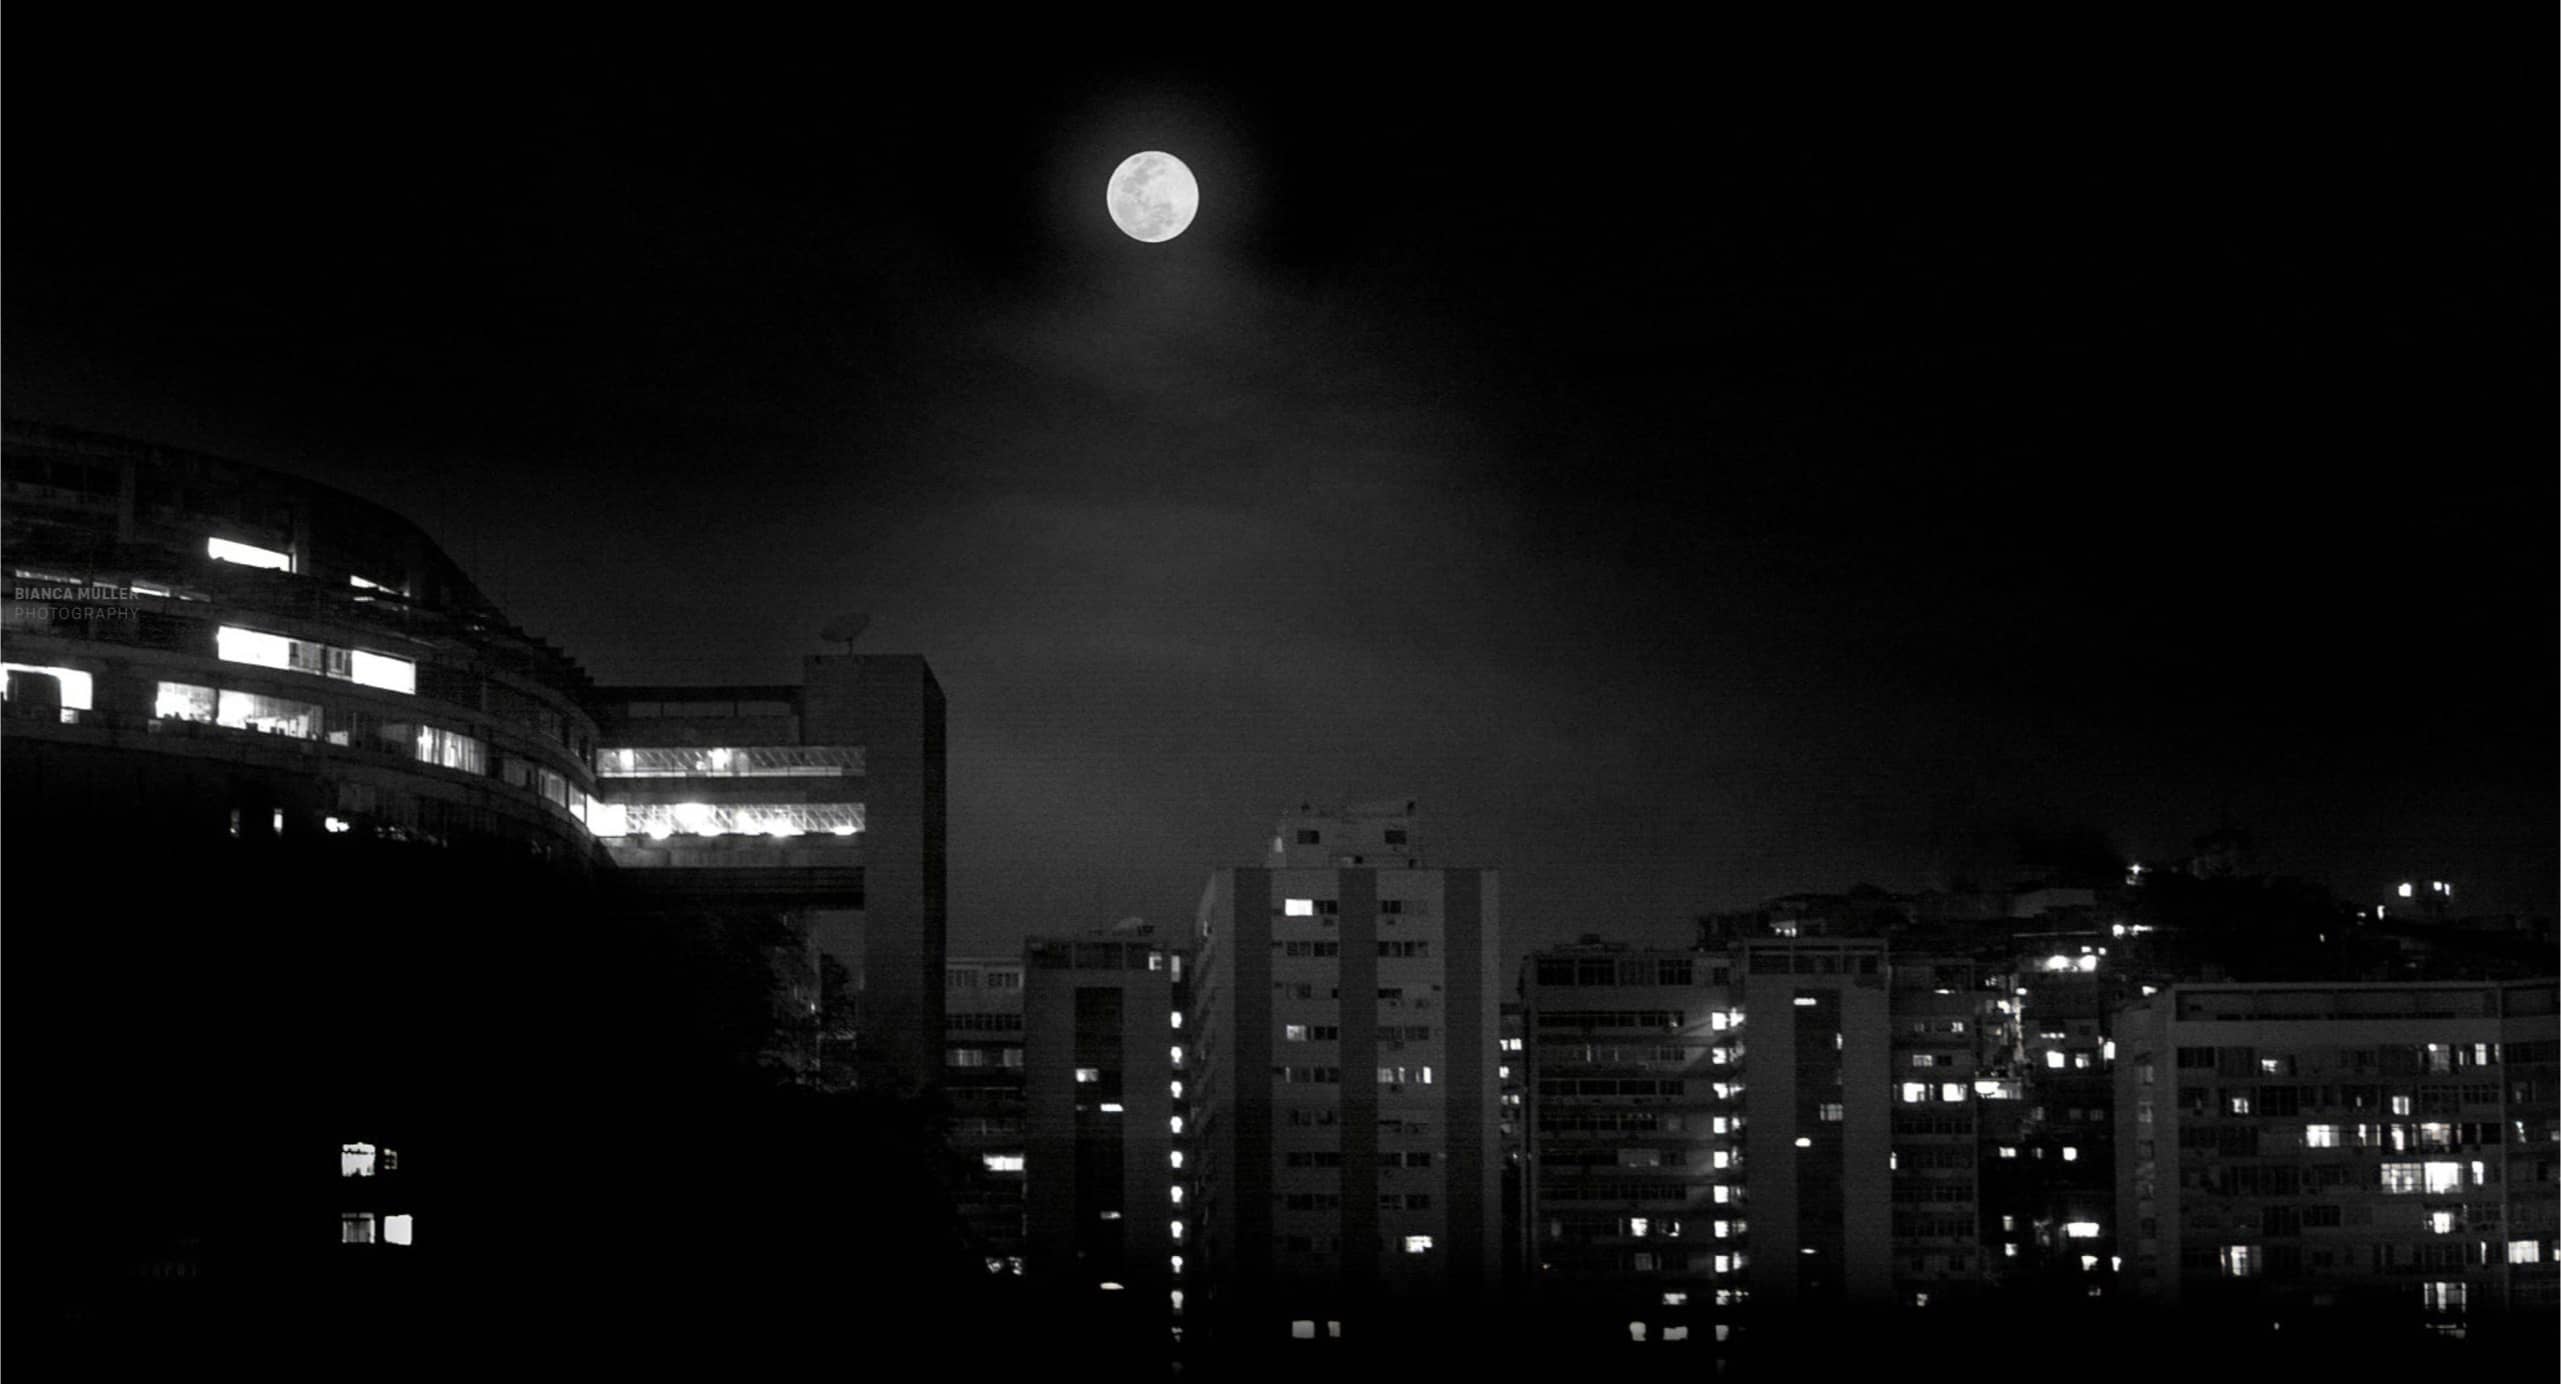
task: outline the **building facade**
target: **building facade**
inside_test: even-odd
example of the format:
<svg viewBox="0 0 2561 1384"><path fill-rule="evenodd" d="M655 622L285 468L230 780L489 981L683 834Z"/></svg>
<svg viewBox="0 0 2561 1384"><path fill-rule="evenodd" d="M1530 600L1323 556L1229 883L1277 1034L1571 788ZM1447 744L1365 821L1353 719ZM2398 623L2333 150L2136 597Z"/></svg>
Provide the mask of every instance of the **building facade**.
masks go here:
<svg viewBox="0 0 2561 1384"><path fill-rule="evenodd" d="M2129 1233L2125 1270L2139 1299L2193 1313L2228 1311L2279 1316L2317 1307L2371 1321L2395 1318L2455 1335L2516 1310L2548 1317L2555 1300L2555 982L2173 985L2128 1008L2118 1022L2118 1216Z"/></svg>
<svg viewBox="0 0 2561 1384"><path fill-rule="evenodd" d="M751 912L780 919L805 950L803 1007L823 1021L811 1044L825 1070L917 1090L939 1081L944 1067L945 925L944 703L937 681L921 657L838 654L806 656L799 684L742 686L621 686L598 690L600 804L593 823L626 887L666 908ZM858 1006L841 1003L847 985L859 992Z"/></svg>
<svg viewBox="0 0 2561 1384"><path fill-rule="evenodd" d="M1468 1310L1500 1281L1499 889L1493 870L1426 867L1410 801L1336 810L1305 807L1282 817L1263 866L1215 870L1197 912L1197 1011L1191 1044L1202 1255L1210 1274L1203 1314L1222 1350L1259 1350L1327 1340L1384 1343L1441 1312Z"/></svg>
<svg viewBox="0 0 2561 1384"><path fill-rule="evenodd" d="M1182 1339L1197 1240L1185 1140L1181 958L1144 926L1127 925L1106 933L1027 941L1024 959L1024 1256L1026 1285L1045 1321L1090 1339L1143 1350L1146 1340L1161 1341L1169 1358Z"/></svg>

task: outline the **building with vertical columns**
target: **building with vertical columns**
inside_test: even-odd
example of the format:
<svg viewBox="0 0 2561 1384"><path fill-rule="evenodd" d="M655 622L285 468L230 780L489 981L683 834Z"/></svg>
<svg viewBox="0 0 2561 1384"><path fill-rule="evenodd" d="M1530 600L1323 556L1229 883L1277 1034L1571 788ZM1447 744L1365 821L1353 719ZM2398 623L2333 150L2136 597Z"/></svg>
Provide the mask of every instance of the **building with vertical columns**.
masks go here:
<svg viewBox="0 0 2561 1384"><path fill-rule="evenodd" d="M1891 1205L1895 1117L1913 1109L1960 1108L1965 1094L1930 1090L1922 1103L1894 1103L1886 946L1877 940L1803 938L1742 943L1731 954L1748 1041L1738 1074L1745 1085L1743 1154L1751 1197L1748 1287L1757 1310L1779 1313L1888 1302L1893 1290L1891 1219L1880 1212Z"/></svg>
<svg viewBox="0 0 2561 1384"><path fill-rule="evenodd" d="M1125 1350L1151 1339L1164 1343L1168 1357L1181 1340L1195 1233L1181 1137L1180 958L1143 925L1125 924L1109 932L1027 942L1024 957L1024 1275L1044 1320L1083 1339Z"/></svg>
<svg viewBox="0 0 2561 1384"><path fill-rule="evenodd" d="M1570 1342L1591 1346L1623 1342L1708 1346L1728 1340L1747 1295L1749 1221L1744 1186L1741 1061L1745 1032L1725 953L1632 949L1589 941L1531 955L1524 972L1528 1115L1533 1174L1529 1181L1529 1250L1540 1312Z"/></svg>
<svg viewBox="0 0 2561 1384"><path fill-rule="evenodd" d="M946 967L946 1035L944 1093L950 1112L949 1146L961 1157L960 1210L973 1246L992 1274L1020 1275L1023 1265L1024 1181L1025 966L1020 956L1007 958L950 958Z"/></svg>
<svg viewBox="0 0 2561 1384"><path fill-rule="evenodd" d="M850 1036L862 1080L920 1089L939 1080L944 1065L945 919L944 700L931 669L916 655L807 655L799 685L610 687L599 690L598 802L590 827L609 850L621 884L666 908L780 917L807 946L814 1013L845 1012L836 992L849 983L861 991L856 1033L816 1035L840 1054Z"/></svg>
<svg viewBox="0 0 2561 1384"><path fill-rule="evenodd" d="M1213 871L1198 910L1193 1060L1202 1286L1195 1314L1222 1351L1262 1351L1320 1342L1384 1345L1446 1312L1472 1310L1500 1281L1499 893L1495 871L1425 867L1412 801L1331 810L1304 806L1282 817L1263 866Z"/></svg>
<svg viewBox="0 0 2561 1384"><path fill-rule="evenodd" d="M2556 1206L2555 981L2371 984L2174 984L2119 1014L2115 1079L2119 1223L2124 1229L2125 1275L2138 1299L2192 1314L2248 1312L2254 1320L2321 1308L2463 1336L2488 1324L2549 1345L2555 1300Z"/></svg>

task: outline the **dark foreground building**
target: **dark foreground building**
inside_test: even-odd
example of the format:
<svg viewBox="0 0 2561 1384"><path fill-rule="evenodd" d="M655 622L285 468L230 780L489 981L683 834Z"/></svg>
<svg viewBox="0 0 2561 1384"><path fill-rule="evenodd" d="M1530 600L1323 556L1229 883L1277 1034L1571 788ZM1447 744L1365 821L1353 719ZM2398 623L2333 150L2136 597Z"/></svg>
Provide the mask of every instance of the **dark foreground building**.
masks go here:
<svg viewBox="0 0 2561 1384"><path fill-rule="evenodd" d="M241 1360L268 1377L420 1373L479 1359L499 1340L536 1369L722 1352L760 1316L812 1317L851 1298L922 1316L943 1303L943 1190L916 1112L873 1093L832 1097L763 1066L775 995L761 934L731 931L617 882L643 873L614 861L644 780L598 777L600 695L572 658L516 628L414 524L350 495L251 465L14 422L5 433L6 717L0 724L0 846L6 853L11 1345L102 1378ZM861 747L879 778L871 821L895 825L898 865L853 849L901 909L885 929L909 964L879 968L899 1030L865 1045L887 1055L939 1049L939 702L920 660L859 660L850 680L820 659L802 702L820 745ZM883 664L903 692L907 735L845 732L830 696L867 696Z"/></svg>

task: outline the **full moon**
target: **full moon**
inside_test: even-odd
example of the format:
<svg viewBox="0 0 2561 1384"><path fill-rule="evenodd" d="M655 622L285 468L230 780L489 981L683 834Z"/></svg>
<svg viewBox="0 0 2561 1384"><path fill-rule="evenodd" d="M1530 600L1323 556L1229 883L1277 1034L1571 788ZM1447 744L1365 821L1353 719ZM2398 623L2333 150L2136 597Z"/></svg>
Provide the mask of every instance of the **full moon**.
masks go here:
<svg viewBox="0 0 2561 1384"><path fill-rule="evenodd" d="M1193 220L1199 201L1199 187L1188 167L1169 153L1150 151L1131 155L1116 168L1107 185L1106 206L1116 225L1128 236L1143 242L1160 243L1180 235Z"/></svg>

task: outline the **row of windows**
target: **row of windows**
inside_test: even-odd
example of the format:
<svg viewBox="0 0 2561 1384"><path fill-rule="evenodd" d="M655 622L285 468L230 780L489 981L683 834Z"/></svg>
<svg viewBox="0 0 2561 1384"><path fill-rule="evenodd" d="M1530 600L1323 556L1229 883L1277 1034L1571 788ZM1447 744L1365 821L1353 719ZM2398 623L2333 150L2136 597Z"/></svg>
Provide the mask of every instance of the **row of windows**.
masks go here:
<svg viewBox="0 0 2561 1384"><path fill-rule="evenodd" d="M216 655L224 661L318 675L403 694L415 694L417 666L413 660L357 649L347 649L239 627L219 626L216 632Z"/></svg>
<svg viewBox="0 0 2561 1384"><path fill-rule="evenodd" d="M1012 1013L985 1013L953 1012L946 1015L946 1028L950 1030L977 1032L1017 1032L1024 1028L1023 1016Z"/></svg>
<svg viewBox="0 0 2561 1384"><path fill-rule="evenodd" d="M1340 953L1340 944L1332 941L1306 940L1273 941L1274 949L1289 957L1337 957ZM1377 944L1377 955L1382 958L1428 958L1430 943L1423 941L1382 941Z"/></svg>
<svg viewBox="0 0 2561 1384"><path fill-rule="evenodd" d="M954 1068L983 1068L992 1066L1010 1069L1022 1068L1024 1064L1024 1050L1018 1047L1006 1047L998 1049L970 1048L952 1048L947 1050L947 1066Z"/></svg>
<svg viewBox="0 0 2561 1384"><path fill-rule="evenodd" d="M1279 910L1284 917L1311 917L1330 921L1340 916L1339 900L1312 898L1285 898ZM1392 920L1401 916L1418 916L1428 911L1428 900L1381 899L1376 901L1377 913Z"/></svg>
<svg viewBox="0 0 2561 1384"><path fill-rule="evenodd" d="M1023 973L1018 970L1004 969L983 971L970 968L949 968L947 972L947 988L977 988L998 989L1021 989L1023 982Z"/></svg>
<svg viewBox="0 0 2561 1384"><path fill-rule="evenodd" d="M1711 983L1724 984L1729 977L1725 966L1704 966L1692 958L1582 958L1540 958L1536 964L1536 984L1542 987L1693 986L1703 968L1711 972Z"/></svg>
<svg viewBox="0 0 2561 1384"><path fill-rule="evenodd" d="M1688 1082L1675 1079L1616 1078L1540 1078L1539 1092L1543 1098L1609 1096L1682 1097L1688 1093ZM1727 1098L1720 1092L1719 1099Z"/></svg>
<svg viewBox="0 0 2561 1384"><path fill-rule="evenodd" d="M367 713L243 691L163 681L156 685L154 718L208 724L356 748L372 748L475 774L487 773L487 749L480 739L444 728L383 719ZM556 801L570 807L564 778Z"/></svg>
<svg viewBox="0 0 2561 1384"><path fill-rule="evenodd" d="M1685 1026L1685 1010L1570 1010L1566 1011L1540 1011L1536 1021L1540 1028L1678 1030Z"/></svg>
<svg viewBox="0 0 2561 1384"><path fill-rule="evenodd" d="M2499 1065L2503 1062L2502 1044L2492 1042L2399 1044L2372 1047L2325 1049L2310 1053L2288 1053L2262 1057L2253 1046L2182 1046L2176 1049L2176 1065L2182 1070L2212 1070L2219 1075L2235 1077L2292 1075L2304 1067L2386 1075L2441 1074Z"/></svg>
<svg viewBox="0 0 2561 1384"><path fill-rule="evenodd" d="M807 746L772 746L764 747L615 747L598 749L596 767L599 778L836 777L860 776L864 771L865 752L859 747Z"/></svg>

